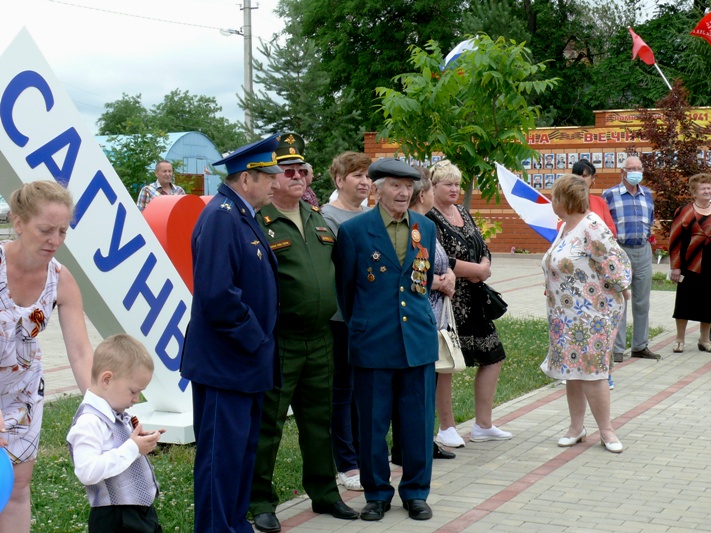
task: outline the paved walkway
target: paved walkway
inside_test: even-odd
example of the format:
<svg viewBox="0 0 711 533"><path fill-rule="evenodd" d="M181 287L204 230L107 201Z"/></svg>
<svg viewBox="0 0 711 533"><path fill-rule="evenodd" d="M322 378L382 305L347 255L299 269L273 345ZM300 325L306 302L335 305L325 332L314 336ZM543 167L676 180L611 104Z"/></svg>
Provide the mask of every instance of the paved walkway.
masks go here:
<svg viewBox="0 0 711 533"><path fill-rule="evenodd" d="M580 532L585 531L659 532L711 531L711 452L711 424L707 423L711 412L711 354L697 351L698 324L688 330L685 354L671 354L674 330L671 314L675 293L653 291L650 324L664 327L666 331L651 342L651 348L665 356L661 362L632 359L614 367L615 389L612 393L613 424L626 450L617 456L602 449L593 416L587 414L588 442L566 449L556 447L556 441L567 430L568 416L564 387L551 385L495 408L495 424L515 433L512 441L471 444L457 451L456 460L435 460L430 503L435 514L432 520L424 522L409 520L396 495L392 509L381 522L343 521L310 512L310 500L300 497L278 507L283 532L352 532L387 533L510 531ZM495 256L492 285L504 294L513 316L545 316L540 256ZM48 394L74 390L60 343L56 331L43 334ZM343 492L344 499L357 510L365 504L362 492ZM471 420L457 427L465 439L472 427ZM393 482L397 483L402 470L393 466ZM666 264L654 268L665 272Z"/></svg>

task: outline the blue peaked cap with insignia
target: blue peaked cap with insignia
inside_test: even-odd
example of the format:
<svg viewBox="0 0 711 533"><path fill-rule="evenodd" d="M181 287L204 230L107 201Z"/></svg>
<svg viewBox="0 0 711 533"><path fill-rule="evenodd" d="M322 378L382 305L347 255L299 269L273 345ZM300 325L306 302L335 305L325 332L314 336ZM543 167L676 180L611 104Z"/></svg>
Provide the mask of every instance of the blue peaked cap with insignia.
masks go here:
<svg viewBox="0 0 711 533"><path fill-rule="evenodd" d="M283 171L277 164L276 155L275 151L279 145L280 134L276 134L269 137L241 147L222 159L212 164L215 165L225 165L229 175L251 169L270 174L277 174Z"/></svg>

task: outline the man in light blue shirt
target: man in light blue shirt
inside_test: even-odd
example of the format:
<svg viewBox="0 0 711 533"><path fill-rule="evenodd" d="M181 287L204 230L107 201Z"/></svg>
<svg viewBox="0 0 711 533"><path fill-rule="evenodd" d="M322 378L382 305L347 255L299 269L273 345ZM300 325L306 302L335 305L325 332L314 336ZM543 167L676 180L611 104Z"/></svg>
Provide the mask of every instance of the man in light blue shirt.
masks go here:
<svg viewBox="0 0 711 533"><path fill-rule="evenodd" d="M646 187L639 185L643 177L643 165L637 156L629 156L621 173L622 177L621 183L605 191L602 196L607 202L617 230L617 240L629 257L632 267L632 313L634 326L631 350L632 357L636 357L659 360L661 356L650 351L648 347L649 313L652 276L652 250L649 241L654 220L654 206L651 191ZM620 322L614 346L614 362L622 362L626 344L626 309Z"/></svg>

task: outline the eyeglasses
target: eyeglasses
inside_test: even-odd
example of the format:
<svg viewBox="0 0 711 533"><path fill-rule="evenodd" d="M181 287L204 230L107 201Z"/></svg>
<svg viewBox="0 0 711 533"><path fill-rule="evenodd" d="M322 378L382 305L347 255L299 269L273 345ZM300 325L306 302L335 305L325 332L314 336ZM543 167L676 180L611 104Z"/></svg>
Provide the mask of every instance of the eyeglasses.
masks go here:
<svg viewBox="0 0 711 533"><path fill-rule="evenodd" d="M292 178L296 175L297 171L301 177L306 177L308 174L308 170L303 168L299 169L289 168L285 169L284 170L284 175L288 178Z"/></svg>

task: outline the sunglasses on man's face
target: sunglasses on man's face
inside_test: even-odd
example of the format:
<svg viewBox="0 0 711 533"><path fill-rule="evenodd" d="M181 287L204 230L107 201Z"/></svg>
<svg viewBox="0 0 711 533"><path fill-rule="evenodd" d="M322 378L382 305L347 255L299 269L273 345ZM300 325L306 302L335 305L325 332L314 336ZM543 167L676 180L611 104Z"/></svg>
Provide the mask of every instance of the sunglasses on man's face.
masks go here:
<svg viewBox="0 0 711 533"><path fill-rule="evenodd" d="M299 169L289 168L285 169L284 170L284 175L288 178L292 178L296 175L297 171L301 177L306 177L308 174L308 170L303 168Z"/></svg>

